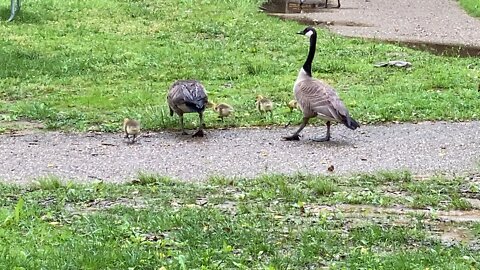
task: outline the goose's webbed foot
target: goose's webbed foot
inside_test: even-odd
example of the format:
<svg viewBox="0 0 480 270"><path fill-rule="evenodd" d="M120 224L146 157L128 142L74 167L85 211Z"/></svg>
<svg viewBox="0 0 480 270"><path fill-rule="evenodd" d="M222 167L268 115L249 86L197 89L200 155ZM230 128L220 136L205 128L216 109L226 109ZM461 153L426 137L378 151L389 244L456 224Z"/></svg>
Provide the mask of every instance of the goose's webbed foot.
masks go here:
<svg viewBox="0 0 480 270"><path fill-rule="evenodd" d="M203 131L203 129L199 129L199 130L195 132L192 136L193 137L203 137L205 135Z"/></svg>
<svg viewBox="0 0 480 270"><path fill-rule="evenodd" d="M283 137L284 140L289 141L296 141L300 140L300 136L298 134L294 134L290 136Z"/></svg>
<svg viewBox="0 0 480 270"><path fill-rule="evenodd" d="M322 137L317 137L312 139L312 141L317 142L323 142L330 141L330 136L326 136Z"/></svg>

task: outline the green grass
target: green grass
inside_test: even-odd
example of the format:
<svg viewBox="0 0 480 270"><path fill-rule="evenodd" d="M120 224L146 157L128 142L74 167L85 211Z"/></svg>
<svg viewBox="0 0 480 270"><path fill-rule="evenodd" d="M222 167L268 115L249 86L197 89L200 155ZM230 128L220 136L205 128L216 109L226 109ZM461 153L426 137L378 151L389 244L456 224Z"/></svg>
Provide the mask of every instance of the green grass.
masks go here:
<svg viewBox="0 0 480 270"><path fill-rule="evenodd" d="M284 124L290 120L299 121L298 113L290 114L285 105L292 97L292 85L307 53L308 41L295 33L304 27L295 22L285 22L257 11L260 0L225 1L219 0L179 1L175 2L146 0L87 1L33 0L24 3L23 9L13 23L0 23L0 30L2 34L0 57L0 121L39 120L48 128L86 130L119 131L122 119L126 116L140 119L145 129L156 130L178 126L177 117L169 117L165 100L167 88L175 79L194 78L203 81L212 101L231 103L236 108L235 118L226 119L225 123L218 122L212 110L207 113L206 120L209 127ZM314 74L335 86L354 117L365 123L448 119L463 120L480 118L480 101L477 89L480 72L480 60L476 58L443 57L394 45L340 37L319 28L319 37L314 67ZM269 95L277 105L273 119L262 117L255 110L254 99L257 94ZM413 69L389 68L374 68L373 63L393 59L403 59L413 63ZM195 115L189 115L186 123L190 126L198 119ZM3 17L8 17L7 10L3 9Z"/></svg>
<svg viewBox="0 0 480 270"><path fill-rule="evenodd" d="M417 180L405 172L343 177L304 175L285 176L271 175L250 179L228 179L217 177L204 184L191 184L174 181L157 175L141 174L138 181L127 184L107 184L99 181L86 185L58 181L51 177L31 187L0 184L0 269L318 269L325 266L333 269L477 269L480 255L476 249L480 223L443 222L439 216L441 209L455 209L457 204L452 202L463 198L462 188L469 184L466 180L435 177L427 180ZM408 207L408 197L417 194L441 196L442 204L424 202L430 211L417 214L380 212L382 208L374 211L367 208L381 205L379 201L394 189L403 195L390 198L391 206ZM440 240L439 231L453 231L460 228L472 237L461 243L445 243ZM350 196L360 196L361 208L350 205ZM374 195L365 197L359 193L367 189Z"/></svg>
<svg viewBox="0 0 480 270"><path fill-rule="evenodd" d="M459 0L460 5L471 15L476 17L480 17L480 2L476 0Z"/></svg>

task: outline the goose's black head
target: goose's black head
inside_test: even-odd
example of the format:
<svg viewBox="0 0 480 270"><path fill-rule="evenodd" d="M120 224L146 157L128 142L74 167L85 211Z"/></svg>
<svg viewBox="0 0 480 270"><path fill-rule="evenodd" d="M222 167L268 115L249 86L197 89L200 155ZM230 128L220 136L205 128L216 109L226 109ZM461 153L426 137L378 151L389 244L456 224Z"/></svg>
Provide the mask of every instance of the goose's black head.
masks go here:
<svg viewBox="0 0 480 270"><path fill-rule="evenodd" d="M312 27L309 26L307 27L302 31L296 33L299 34L304 35L308 37L309 37L315 34L316 34L316 30Z"/></svg>

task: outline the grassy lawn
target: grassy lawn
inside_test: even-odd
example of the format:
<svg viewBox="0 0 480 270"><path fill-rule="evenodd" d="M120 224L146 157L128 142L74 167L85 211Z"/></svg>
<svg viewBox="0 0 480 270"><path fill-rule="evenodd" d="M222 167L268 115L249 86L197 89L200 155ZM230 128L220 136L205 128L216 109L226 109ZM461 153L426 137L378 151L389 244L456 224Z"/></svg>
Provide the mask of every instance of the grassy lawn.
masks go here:
<svg viewBox="0 0 480 270"><path fill-rule="evenodd" d="M477 0L459 0L460 4L469 14L473 16L480 17L480 2Z"/></svg>
<svg viewBox="0 0 480 270"><path fill-rule="evenodd" d="M209 126L240 126L278 124L300 119L298 114L290 114L284 104L291 99L293 83L307 53L308 43L305 38L295 34L302 26L294 22L285 22L258 12L259 0L225 1L221 0L178 1L174 2L149 0L135 1L119 0L113 1L33 0L25 2L22 11L13 23L0 23L1 38L0 43L0 123L18 120L39 120L48 128L85 130L91 128L104 131L117 131L120 127L120 121L126 116L141 119L145 128L155 130L177 126L178 119L169 117L165 100L167 88L175 79L192 78L201 80L206 86L212 101L229 102L236 108L236 117L228 120L223 124L217 121L213 112L207 112L206 121ZM480 118L480 101L477 89L480 72L480 59L435 56L431 54L389 44L375 43L357 39L348 39L320 30L314 69L314 73L336 87L354 117L365 123L446 119L463 120ZM271 97L277 104L273 119L261 117L255 110L254 99L258 93ZM411 61L414 67L410 69L372 67L375 62L395 59ZM186 121L189 125L198 118L192 115ZM5 7L1 12L3 17L8 17L8 11Z"/></svg>
<svg viewBox="0 0 480 270"><path fill-rule="evenodd" d="M62 183L53 177L39 180L37 184L30 186L16 186L4 184L0 186L0 269L320 269L325 266L334 269L478 269L480 260L480 223L454 220L447 210L470 210L472 206L466 197L478 197L480 184L471 180L441 178L417 179L404 172L352 176L347 178L299 175L289 177L277 175L264 176L254 179L233 179L213 178L206 184L188 184L153 175L140 175L136 182L120 185L107 184L100 182L84 185Z"/></svg>

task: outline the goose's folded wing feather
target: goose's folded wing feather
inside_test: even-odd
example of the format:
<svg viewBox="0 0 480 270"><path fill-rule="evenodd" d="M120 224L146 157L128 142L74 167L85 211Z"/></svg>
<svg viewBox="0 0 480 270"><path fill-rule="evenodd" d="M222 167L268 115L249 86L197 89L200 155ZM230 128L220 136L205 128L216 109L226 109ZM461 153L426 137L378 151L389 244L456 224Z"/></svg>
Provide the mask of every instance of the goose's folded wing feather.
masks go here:
<svg viewBox="0 0 480 270"><path fill-rule="evenodd" d="M319 80L311 80L300 82L295 86L295 96L303 111L314 113L322 117L327 118L341 122L348 116L348 111L333 88L327 84Z"/></svg>
<svg viewBox="0 0 480 270"><path fill-rule="evenodd" d="M195 104L201 100L205 100L207 97L204 87L198 82L194 81L179 81L174 83L171 88L169 92L169 97L173 103L191 103Z"/></svg>

